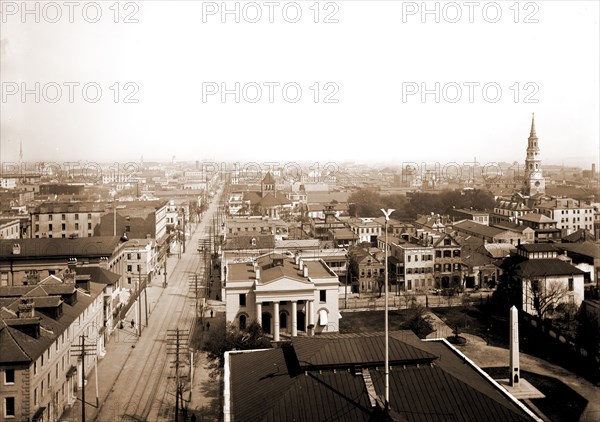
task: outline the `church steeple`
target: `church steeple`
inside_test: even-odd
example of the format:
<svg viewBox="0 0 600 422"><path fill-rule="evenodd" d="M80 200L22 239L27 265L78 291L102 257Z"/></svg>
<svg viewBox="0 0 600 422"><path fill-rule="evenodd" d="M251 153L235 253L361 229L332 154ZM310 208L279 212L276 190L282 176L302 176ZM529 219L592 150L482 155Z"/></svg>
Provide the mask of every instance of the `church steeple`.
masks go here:
<svg viewBox="0 0 600 422"><path fill-rule="evenodd" d="M532 112L532 118L530 134L528 139L528 143L525 164L524 180L523 193L528 196L538 194L545 194L545 180L542 175L540 152L535 126L534 114Z"/></svg>

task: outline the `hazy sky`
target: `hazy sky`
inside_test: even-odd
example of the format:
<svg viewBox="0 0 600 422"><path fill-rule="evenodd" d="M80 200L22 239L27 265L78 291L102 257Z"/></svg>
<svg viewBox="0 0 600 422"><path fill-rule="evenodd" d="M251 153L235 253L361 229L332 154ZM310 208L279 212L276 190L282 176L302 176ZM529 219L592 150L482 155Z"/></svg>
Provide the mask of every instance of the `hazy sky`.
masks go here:
<svg viewBox="0 0 600 422"><path fill-rule="evenodd" d="M73 6L63 3L27 2L28 13L21 2L0 1L1 76L2 80L0 161L18 161L20 141L23 146L23 160L60 162L69 160L106 161L152 160L176 160L290 161L375 161L379 162L428 161L524 161L531 116L534 111L543 163L589 165L599 161L599 1L474 2L427 2L428 15L422 2L370 1L226 2L231 13L223 14L223 2L168 1L108 2L78 2Z"/></svg>

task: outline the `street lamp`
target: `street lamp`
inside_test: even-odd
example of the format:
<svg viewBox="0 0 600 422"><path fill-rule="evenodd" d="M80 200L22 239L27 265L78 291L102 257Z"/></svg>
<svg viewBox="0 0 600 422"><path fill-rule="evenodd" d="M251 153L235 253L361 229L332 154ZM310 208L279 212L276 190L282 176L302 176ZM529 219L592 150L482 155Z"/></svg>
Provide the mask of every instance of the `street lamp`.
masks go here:
<svg viewBox="0 0 600 422"><path fill-rule="evenodd" d="M385 217L385 281L384 279L385 285L385 370L385 404L387 410L389 407L389 333L388 310L388 224L389 218L394 209L381 209Z"/></svg>

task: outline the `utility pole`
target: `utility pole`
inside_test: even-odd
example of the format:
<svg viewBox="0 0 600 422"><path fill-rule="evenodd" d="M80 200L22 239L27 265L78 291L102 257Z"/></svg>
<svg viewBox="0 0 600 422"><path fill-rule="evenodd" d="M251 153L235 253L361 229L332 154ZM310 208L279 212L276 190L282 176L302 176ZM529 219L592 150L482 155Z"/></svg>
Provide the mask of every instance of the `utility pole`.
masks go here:
<svg viewBox="0 0 600 422"><path fill-rule="evenodd" d="M174 364L175 370L176 387L175 394L176 398L175 407L175 422L178 422L179 414L180 400L183 401L183 389L184 385L180 379L179 370L182 363L181 357L187 355L187 346L189 339L189 331L185 330L176 329L167 331L167 354L174 355L175 359L170 363Z"/></svg>
<svg viewBox="0 0 600 422"><path fill-rule="evenodd" d="M80 335L80 345L72 345L73 354L80 354L82 365L82 403L82 421L86 421L85 410L86 401L85 396L85 355L91 355L96 353L96 344L86 344L85 340L87 336L83 335Z"/></svg>

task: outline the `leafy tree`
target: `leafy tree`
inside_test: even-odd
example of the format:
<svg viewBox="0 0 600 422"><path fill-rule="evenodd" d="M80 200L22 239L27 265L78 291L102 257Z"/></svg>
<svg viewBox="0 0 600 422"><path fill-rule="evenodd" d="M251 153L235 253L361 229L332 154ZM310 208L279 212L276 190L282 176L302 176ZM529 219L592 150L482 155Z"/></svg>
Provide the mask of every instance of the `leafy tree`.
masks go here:
<svg viewBox="0 0 600 422"><path fill-rule="evenodd" d="M225 352L233 350L245 350L267 348L272 348L269 338L265 334L260 324L254 320L243 330L239 328L231 323L227 323L225 327L221 326L216 327L210 332L202 350L207 352L209 360L214 363L214 368L218 369L224 367L224 358Z"/></svg>

